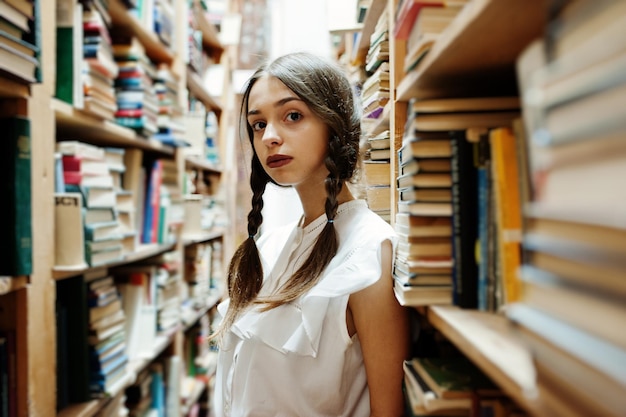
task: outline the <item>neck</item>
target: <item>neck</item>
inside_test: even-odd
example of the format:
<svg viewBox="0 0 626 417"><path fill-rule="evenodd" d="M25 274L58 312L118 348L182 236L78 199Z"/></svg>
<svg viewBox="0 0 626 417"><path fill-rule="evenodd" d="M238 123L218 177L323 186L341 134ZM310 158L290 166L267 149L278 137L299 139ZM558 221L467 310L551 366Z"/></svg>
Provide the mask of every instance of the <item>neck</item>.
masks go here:
<svg viewBox="0 0 626 417"><path fill-rule="evenodd" d="M326 195L324 191L321 195L319 192L307 192L307 190L297 190L302 205L304 217L303 227L305 227L320 216L325 213ZM341 191L337 197L338 205L349 201L354 200L354 197L345 183Z"/></svg>

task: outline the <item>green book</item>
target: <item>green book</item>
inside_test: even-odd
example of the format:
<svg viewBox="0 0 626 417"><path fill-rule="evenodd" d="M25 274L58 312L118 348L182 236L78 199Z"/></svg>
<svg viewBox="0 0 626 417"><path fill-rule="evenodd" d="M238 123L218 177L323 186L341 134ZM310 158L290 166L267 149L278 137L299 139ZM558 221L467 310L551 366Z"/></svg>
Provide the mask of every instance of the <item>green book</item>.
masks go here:
<svg viewBox="0 0 626 417"><path fill-rule="evenodd" d="M56 34L57 38L56 47L56 91L55 96L59 99L73 105L78 108L83 108L84 98L82 84L83 42L82 19L82 5L73 0L58 0L56 6L56 15L57 25Z"/></svg>
<svg viewBox="0 0 626 417"><path fill-rule="evenodd" d="M0 193L3 203L0 207L0 275L30 275L32 271L32 233L31 226L32 222L31 197L31 154L30 121L27 117L15 116L0 119L0 129L3 133L3 138L0 142Z"/></svg>

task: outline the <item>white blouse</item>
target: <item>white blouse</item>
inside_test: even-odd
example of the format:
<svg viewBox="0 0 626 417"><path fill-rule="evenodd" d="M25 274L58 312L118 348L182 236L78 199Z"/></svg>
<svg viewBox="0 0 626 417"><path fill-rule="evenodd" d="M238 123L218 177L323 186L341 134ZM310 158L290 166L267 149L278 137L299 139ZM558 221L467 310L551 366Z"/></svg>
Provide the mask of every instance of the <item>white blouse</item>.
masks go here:
<svg viewBox="0 0 626 417"><path fill-rule="evenodd" d="M381 246L383 241L390 240L395 248L396 238L391 226L370 210L364 200L354 200L340 205L334 223L339 239L339 247L337 253L324 272L318 284L295 302L264 312L253 306L240 315L229 331L225 335L219 350L214 402L217 417L270 416L275 417L370 416L369 394L360 343L357 334L350 338L346 325L346 312L349 295L363 289L376 282L381 276ZM297 224L292 224L262 235L257 244L260 252L264 270L264 280L260 295L270 295L296 271L307 258L318 235L327 221L323 215L304 228ZM223 317L229 304L228 298L217 307Z"/></svg>

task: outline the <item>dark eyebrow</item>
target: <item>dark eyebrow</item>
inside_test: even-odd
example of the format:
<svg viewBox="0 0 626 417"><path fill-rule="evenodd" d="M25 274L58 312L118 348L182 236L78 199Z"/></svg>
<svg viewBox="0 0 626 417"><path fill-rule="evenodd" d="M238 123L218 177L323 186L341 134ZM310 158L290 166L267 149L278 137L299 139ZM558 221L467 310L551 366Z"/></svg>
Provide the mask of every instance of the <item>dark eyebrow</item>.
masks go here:
<svg viewBox="0 0 626 417"><path fill-rule="evenodd" d="M283 98L277 101L274 105L275 108L278 107L282 106L292 101L302 101L299 97L295 96L291 96ZM253 109L248 111L247 116L256 115L260 113L260 111L255 109Z"/></svg>

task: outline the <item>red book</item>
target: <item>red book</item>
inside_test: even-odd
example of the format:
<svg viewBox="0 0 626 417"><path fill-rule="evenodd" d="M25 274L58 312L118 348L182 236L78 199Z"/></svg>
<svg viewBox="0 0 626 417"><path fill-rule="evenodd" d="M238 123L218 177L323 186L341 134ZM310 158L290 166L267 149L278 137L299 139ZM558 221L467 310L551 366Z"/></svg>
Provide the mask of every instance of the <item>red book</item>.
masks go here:
<svg viewBox="0 0 626 417"><path fill-rule="evenodd" d="M115 112L115 117L134 117L138 118L143 116L143 109L120 109Z"/></svg>
<svg viewBox="0 0 626 417"><path fill-rule="evenodd" d="M420 11L423 7L446 7L446 0L404 0L404 1L398 13L396 23L394 29L394 38L401 40L407 40L418 15Z"/></svg>

